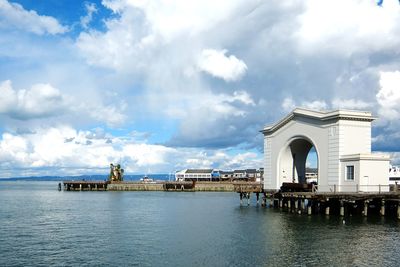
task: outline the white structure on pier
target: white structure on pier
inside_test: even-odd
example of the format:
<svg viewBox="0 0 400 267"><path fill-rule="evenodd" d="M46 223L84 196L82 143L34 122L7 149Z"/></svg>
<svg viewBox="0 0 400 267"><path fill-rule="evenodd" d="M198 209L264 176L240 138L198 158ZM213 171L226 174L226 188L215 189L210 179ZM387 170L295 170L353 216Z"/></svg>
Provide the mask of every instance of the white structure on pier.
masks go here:
<svg viewBox="0 0 400 267"><path fill-rule="evenodd" d="M272 126L267 126L261 131L264 135L264 155L265 159L264 176L264 189L279 189L283 182L305 183L306 160L310 149L314 146L318 159L318 191L323 192L360 192L389 191L388 181L389 157L384 155L371 154L371 123L375 118L368 112L339 110L328 112L323 112L297 108L284 118Z"/></svg>

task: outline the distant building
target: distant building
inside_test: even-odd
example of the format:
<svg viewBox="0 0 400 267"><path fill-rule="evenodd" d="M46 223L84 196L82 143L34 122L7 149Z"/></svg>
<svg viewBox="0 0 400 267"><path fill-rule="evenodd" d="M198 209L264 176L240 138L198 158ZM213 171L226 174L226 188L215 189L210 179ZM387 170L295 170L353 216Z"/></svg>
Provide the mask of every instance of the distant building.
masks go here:
<svg viewBox="0 0 400 267"><path fill-rule="evenodd" d="M215 173L213 169L186 169L181 171L180 171L175 174L176 181L212 181L218 179L219 179L219 174L217 179L215 175Z"/></svg>
<svg viewBox="0 0 400 267"><path fill-rule="evenodd" d="M232 180L234 176L234 172L232 171L220 171L220 179L221 181Z"/></svg>
<svg viewBox="0 0 400 267"><path fill-rule="evenodd" d="M249 169L229 171L218 170L208 169L186 169L175 173L175 180L178 181L241 181L239 180L246 181L254 181L261 182L263 178L263 168L259 169L260 170L254 169Z"/></svg>
<svg viewBox="0 0 400 267"><path fill-rule="evenodd" d="M310 184L313 183L317 184L318 182L318 169L316 168L306 168L305 177L306 179L306 183Z"/></svg>

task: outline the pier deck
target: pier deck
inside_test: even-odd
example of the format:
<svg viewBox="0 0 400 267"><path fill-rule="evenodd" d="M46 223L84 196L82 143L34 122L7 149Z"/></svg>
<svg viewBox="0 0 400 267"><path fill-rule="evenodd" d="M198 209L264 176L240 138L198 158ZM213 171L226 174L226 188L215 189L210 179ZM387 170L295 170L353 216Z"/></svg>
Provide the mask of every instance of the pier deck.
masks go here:
<svg viewBox="0 0 400 267"><path fill-rule="evenodd" d="M83 181L63 181L64 189L64 191L106 191L107 187L110 182L106 181L87 181L81 180Z"/></svg>

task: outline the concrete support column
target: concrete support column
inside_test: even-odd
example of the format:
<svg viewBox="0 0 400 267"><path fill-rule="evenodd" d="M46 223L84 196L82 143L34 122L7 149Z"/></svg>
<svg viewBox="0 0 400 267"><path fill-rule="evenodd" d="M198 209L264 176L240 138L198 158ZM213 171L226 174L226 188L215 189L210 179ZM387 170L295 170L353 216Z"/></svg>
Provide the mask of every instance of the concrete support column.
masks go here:
<svg viewBox="0 0 400 267"><path fill-rule="evenodd" d="M291 200L289 197L288 202L288 210L290 213L291 209Z"/></svg>
<svg viewBox="0 0 400 267"><path fill-rule="evenodd" d="M283 206L283 200L281 197L279 200L279 208L282 208Z"/></svg>
<svg viewBox="0 0 400 267"><path fill-rule="evenodd" d="M82 191L82 184L80 184L79 187L80 191Z"/></svg>
<svg viewBox="0 0 400 267"><path fill-rule="evenodd" d="M326 202L325 211L325 215L328 215L329 217L330 213L330 209L329 204L330 203Z"/></svg>
<svg viewBox="0 0 400 267"><path fill-rule="evenodd" d="M368 216L368 204L369 206L368 201L364 201L364 215L365 217Z"/></svg>
<svg viewBox="0 0 400 267"><path fill-rule="evenodd" d="M386 201L382 200L381 205L380 214L381 216L385 216L385 202Z"/></svg>
<svg viewBox="0 0 400 267"><path fill-rule="evenodd" d="M295 204L295 211L299 210L298 209L298 199L295 199L294 206Z"/></svg>
<svg viewBox="0 0 400 267"><path fill-rule="evenodd" d="M308 215L311 215L312 213L312 201L310 200L308 204L307 211Z"/></svg>
<svg viewBox="0 0 400 267"><path fill-rule="evenodd" d="M400 219L400 205L398 202L397 209L397 218ZM396 186L397 186L397 185L396 184Z"/></svg>
<svg viewBox="0 0 400 267"><path fill-rule="evenodd" d="M301 210L304 211L305 209L305 203L304 199L301 199Z"/></svg>
<svg viewBox="0 0 400 267"><path fill-rule="evenodd" d="M247 204L249 207L250 203L250 193L247 193Z"/></svg>
<svg viewBox="0 0 400 267"><path fill-rule="evenodd" d="M340 216L344 216L345 209L344 208L344 202L342 199L340 202Z"/></svg>

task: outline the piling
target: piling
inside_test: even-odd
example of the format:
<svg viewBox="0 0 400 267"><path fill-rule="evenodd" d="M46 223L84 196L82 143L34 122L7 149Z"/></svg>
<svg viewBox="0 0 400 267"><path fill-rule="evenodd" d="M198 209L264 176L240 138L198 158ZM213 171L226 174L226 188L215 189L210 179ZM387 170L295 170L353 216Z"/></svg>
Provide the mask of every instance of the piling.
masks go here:
<svg viewBox="0 0 400 267"><path fill-rule="evenodd" d="M400 219L400 205L398 202L397 207L397 218Z"/></svg>
<svg viewBox="0 0 400 267"><path fill-rule="evenodd" d="M310 200L307 207L307 211L308 215L312 215L312 203Z"/></svg>
<svg viewBox="0 0 400 267"><path fill-rule="evenodd" d="M385 216L385 201L383 200L382 199L381 204L380 215L383 216Z"/></svg>
<svg viewBox="0 0 400 267"><path fill-rule="evenodd" d="M344 202L342 199L340 202L340 216L342 216L343 217L345 212L344 203Z"/></svg>
<svg viewBox="0 0 400 267"><path fill-rule="evenodd" d="M364 212L363 210L364 216L368 216L368 204L369 206L368 201L364 201Z"/></svg>
<svg viewBox="0 0 400 267"><path fill-rule="evenodd" d="M329 216L330 214L330 206L329 208L328 203L326 203L325 211L325 215Z"/></svg>

